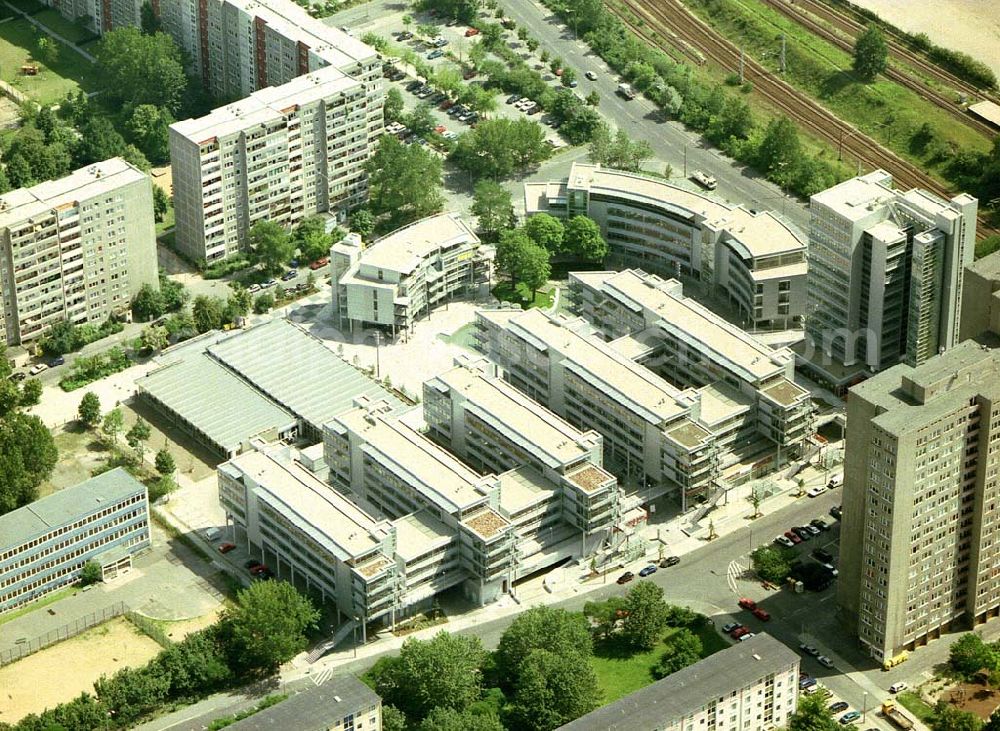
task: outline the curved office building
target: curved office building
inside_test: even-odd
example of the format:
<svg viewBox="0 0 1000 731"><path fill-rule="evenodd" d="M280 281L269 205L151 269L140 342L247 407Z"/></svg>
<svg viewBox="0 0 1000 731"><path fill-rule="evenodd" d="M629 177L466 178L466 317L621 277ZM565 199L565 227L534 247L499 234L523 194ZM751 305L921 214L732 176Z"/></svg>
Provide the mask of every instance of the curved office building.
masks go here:
<svg viewBox="0 0 1000 731"><path fill-rule="evenodd" d="M740 313L747 327L770 329L800 328L806 305L806 242L771 212L752 212L654 178L575 162L566 181L525 184L525 209L528 216L543 211L562 218L585 214L599 224L610 249L610 260L622 268L637 268L667 276L699 280L708 283Z"/></svg>

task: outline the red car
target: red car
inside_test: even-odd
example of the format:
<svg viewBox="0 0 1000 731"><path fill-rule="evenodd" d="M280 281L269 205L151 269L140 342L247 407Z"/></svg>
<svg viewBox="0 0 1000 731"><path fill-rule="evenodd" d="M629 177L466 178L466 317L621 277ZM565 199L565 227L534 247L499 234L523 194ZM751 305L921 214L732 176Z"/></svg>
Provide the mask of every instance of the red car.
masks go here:
<svg viewBox="0 0 1000 731"><path fill-rule="evenodd" d="M266 573L271 573L270 569L264 564L260 564L250 568L250 574L256 575Z"/></svg>
<svg viewBox="0 0 1000 731"><path fill-rule="evenodd" d="M435 133L442 134L447 131L447 128L443 125L437 125L434 129Z"/></svg>
<svg viewBox="0 0 1000 731"><path fill-rule="evenodd" d="M235 549L236 545L229 542L219 544L218 549L220 553L225 554Z"/></svg>
<svg viewBox="0 0 1000 731"><path fill-rule="evenodd" d="M798 544L802 542L802 538L794 532L790 531L785 531L784 535L795 544Z"/></svg>
<svg viewBox="0 0 1000 731"><path fill-rule="evenodd" d="M741 625L736 628L730 632L730 636L734 639L738 639L742 636L749 633L750 629L745 625Z"/></svg>
<svg viewBox="0 0 1000 731"><path fill-rule="evenodd" d="M768 621L771 619L771 615L764 609L759 607L755 607L752 611L752 614L758 619L762 621Z"/></svg>
<svg viewBox="0 0 1000 731"><path fill-rule="evenodd" d="M317 270L325 266L329 263L329 257L323 257L309 264L309 268L313 270Z"/></svg>
<svg viewBox="0 0 1000 731"><path fill-rule="evenodd" d="M481 32L472 26L465 31L465 37L472 37L477 35Z"/></svg>
<svg viewBox="0 0 1000 731"><path fill-rule="evenodd" d="M738 599L738 605L742 608L747 610L752 611L757 607L755 601L745 597Z"/></svg>

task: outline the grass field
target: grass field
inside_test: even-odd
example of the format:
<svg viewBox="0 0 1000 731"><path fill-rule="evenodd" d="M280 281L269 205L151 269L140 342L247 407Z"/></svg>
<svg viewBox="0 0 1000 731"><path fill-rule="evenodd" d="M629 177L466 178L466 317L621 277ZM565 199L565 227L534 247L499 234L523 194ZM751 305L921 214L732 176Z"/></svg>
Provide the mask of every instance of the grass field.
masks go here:
<svg viewBox="0 0 1000 731"><path fill-rule="evenodd" d="M902 706L921 721L927 723L934 717L934 709L920 698L917 693L911 691L907 691L897 695L897 699Z"/></svg>
<svg viewBox="0 0 1000 731"><path fill-rule="evenodd" d="M513 289L508 282L501 282L494 287L492 294L501 301L520 304L522 308L527 309L534 307L546 309L553 305L553 295L551 289L529 292L526 286L520 283Z"/></svg>
<svg viewBox="0 0 1000 731"><path fill-rule="evenodd" d="M82 89L89 93L97 88L96 74L92 65L73 49L63 44L58 43L59 53L57 59L51 68L33 58L38 31L23 17L0 23L0 78L43 104L59 102L67 93ZM20 66L31 63L40 67L37 76L22 76L19 72Z"/></svg>
<svg viewBox="0 0 1000 731"><path fill-rule="evenodd" d="M610 703L655 681L652 671L659 661L665 649L662 644L647 652L632 654L625 654L619 651L615 643L598 643L595 647L592 665L598 678L598 682L603 694L603 703ZM703 644L702 659L729 646L728 642L719 634L711 624L703 624L696 632ZM677 630L672 628L663 638L666 639Z"/></svg>

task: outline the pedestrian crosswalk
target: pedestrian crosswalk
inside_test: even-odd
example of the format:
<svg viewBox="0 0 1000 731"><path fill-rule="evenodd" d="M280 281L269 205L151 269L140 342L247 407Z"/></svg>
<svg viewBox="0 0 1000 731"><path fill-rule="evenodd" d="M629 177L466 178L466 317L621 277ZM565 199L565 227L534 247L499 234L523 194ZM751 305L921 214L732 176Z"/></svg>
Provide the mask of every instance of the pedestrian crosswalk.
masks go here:
<svg viewBox="0 0 1000 731"><path fill-rule="evenodd" d="M321 685L332 677L333 673L333 668L329 667L320 672L319 674L312 676L312 680L317 687Z"/></svg>

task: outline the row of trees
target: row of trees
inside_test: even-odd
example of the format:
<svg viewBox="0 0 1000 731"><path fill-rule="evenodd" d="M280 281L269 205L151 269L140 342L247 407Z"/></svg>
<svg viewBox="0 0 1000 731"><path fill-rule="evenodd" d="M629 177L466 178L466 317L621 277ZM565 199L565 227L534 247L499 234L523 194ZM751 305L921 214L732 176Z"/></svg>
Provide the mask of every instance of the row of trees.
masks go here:
<svg viewBox="0 0 1000 731"><path fill-rule="evenodd" d="M78 729L118 729L132 727L142 718L156 712L168 703L191 702L217 691L267 677L306 646L306 633L318 622L319 614L309 599L299 594L292 585L282 581L261 581L239 592L235 604L226 608L216 624L188 636L163 650L144 667L123 669L110 676L102 676L94 685L94 693L83 693L75 699L39 714L30 714L15 725L0 724L11 731L45 731L55 728Z"/></svg>

